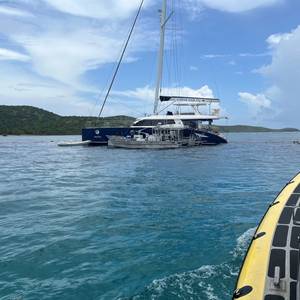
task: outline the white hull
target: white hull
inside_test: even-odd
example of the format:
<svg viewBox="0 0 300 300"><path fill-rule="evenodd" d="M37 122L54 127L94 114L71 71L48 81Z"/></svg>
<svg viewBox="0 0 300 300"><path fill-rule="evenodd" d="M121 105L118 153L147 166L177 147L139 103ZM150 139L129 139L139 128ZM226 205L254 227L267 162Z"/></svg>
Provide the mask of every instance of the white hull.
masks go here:
<svg viewBox="0 0 300 300"><path fill-rule="evenodd" d="M112 148L136 149L176 149L180 147L181 146L179 143L166 141L141 141L131 140L124 138L110 138L108 142L108 146Z"/></svg>
<svg viewBox="0 0 300 300"><path fill-rule="evenodd" d="M82 146L88 145L92 142L89 140L87 141L71 142L64 142L58 143L58 146L63 147L67 147Z"/></svg>

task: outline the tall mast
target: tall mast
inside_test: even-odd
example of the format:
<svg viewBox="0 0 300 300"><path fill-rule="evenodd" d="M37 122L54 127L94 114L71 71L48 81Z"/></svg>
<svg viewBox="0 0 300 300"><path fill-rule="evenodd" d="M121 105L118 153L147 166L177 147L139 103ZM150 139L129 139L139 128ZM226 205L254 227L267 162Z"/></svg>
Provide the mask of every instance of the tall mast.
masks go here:
<svg viewBox="0 0 300 300"><path fill-rule="evenodd" d="M157 110L159 101L161 87L163 72L164 54L165 34L165 26L167 21L166 16L167 7L166 0L163 0L162 3L161 15L160 26L160 44L158 62L157 75L157 79L155 95L154 110L154 114L157 114Z"/></svg>

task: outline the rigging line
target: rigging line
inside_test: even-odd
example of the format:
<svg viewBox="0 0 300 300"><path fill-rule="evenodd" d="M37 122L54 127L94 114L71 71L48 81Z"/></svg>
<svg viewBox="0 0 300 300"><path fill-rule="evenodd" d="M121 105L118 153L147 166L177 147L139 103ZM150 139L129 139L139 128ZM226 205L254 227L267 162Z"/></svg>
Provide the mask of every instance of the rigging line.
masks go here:
<svg viewBox="0 0 300 300"><path fill-rule="evenodd" d="M171 68L170 63L171 65L171 58L170 60L171 54L170 50L166 53L165 58L166 56L165 62L167 75L167 79L162 78L163 83L162 84L162 90L164 90L164 93L169 93L170 84L171 80Z"/></svg>
<svg viewBox="0 0 300 300"><path fill-rule="evenodd" d="M172 101L169 105L168 105L161 109L158 113L159 114L164 111L175 103L176 103L177 100Z"/></svg>
<svg viewBox="0 0 300 300"><path fill-rule="evenodd" d="M175 56L174 49L173 31L173 27L174 19L173 17L171 24L170 22L170 33L171 31L170 38L170 55L172 72L173 78L172 76L171 80L173 79L174 80L175 71L174 66L174 54ZM174 10L174 1L172 0L171 3L171 8L173 12ZM170 84L170 90L169 95L172 90L173 86L173 85L172 81Z"/></svg>
<svg viewBox="0 0 300 300"><path fill-rule="evenodd" d="M168 94L172 93L173 83L172 83L174 79L173 77L174 75L174 69L173 71L174 65L174 48L172 36L172 26L173 18L171 23L170 21L170 25L169 29L171 30L170 33L171 33L169 39L169 75L168 90Z"/></svg>
<svg viewBox="0 0 300 300"><path fill-rule="evenodd" d="M181 94L180 87L180 75L179 62L178 64L179 58L178 48L177 25L177 17L178 16L174 17L173 27L172 34L174 50L174 69L175 85L177 88L179 94ZM173 4L175 8L176 3L177 2L173 0Z"/></svg>
<svg viewBox="0 0 300 300"><path fill-rule="evenodd" d="M105 86L107 86L109 81L109 78L111 77L107 77L106 81L105 79L105 84L101 90L101 92L97 95L94 105L94 109L95 109L97 105L98 107L98 102L102 97L105 91ZM112 69L110 73L111 73L112 76Z"/></svg>
<svg viewBox="0 0 300 300"><path fill-rule="evenodd" d="M177 84L179 88L179 92L181 95L181 74L180 59L180 50L178 46L178 38L177 29L175 28L174 34L175 36L176 58L177 77ZM177 22L176 25L177 27Z"/></svg>
<svg viewBox="0 0 300 300"><path fill-rule="evenodd" d="M171 76L171 71L170 73L171 67L170 68L171 62L171 47L170 50L168 45L166 46L164 50L164 58L165 56L164 62L163 75L165 76L162 76L160 92L162 95L162 93L166 93L168 94L169 85ZM166 24L167 24L166 22L164 23L165 29L167 29ZM157 104L160 105L160 102Z"/></svg>
<svg viewBox="0 0 300 300"><path fill-rule="evenodd" d="M139 16L144 2L144 0L142 0L139 7L135 18L130 31L127 39L123 50L120 58L117 65L111 82L107 92L104 100L100 111L98 116L98 120L100 118L103 111L105 105L109 96L110 92L112 88L116 77L121 64L127 48L133 32Z"/></svg>
<svg viewBox="0 0 300 300"><path fill-rule="evenodd" d="M178 50L178 57L180 57L178 68L179 68L179 86L182 87L183 77L184 79L183 66L187 65L186 64L186 62L184 52L184 45L183 38L184 40L183 22L183 18L182 13L183 9L181 1L177 0L179 1L176 1L178 8L178 14L177 23L178 31L176 31L176 38Z"/></svg>
<svg viewBox="0 0 300 300"><path fill-rule="evenodd" d="M96 98L95 104L94 105L94 109L97 105L98 107L98 103L104 94L105 91L105 87L109 85L108 84L110 81L110 77L111 79L114 73L114 70L113 65L110 69L109 67L109 76L105 76L105 83L102 88L101 91L102 92L99 92ZM117 57L120 57L122 53L122 51L125 46L126 40L124 40L120 49L118 53ZM130 29L127 30L129 31L125 34L128 36L130 31Z"/></svg>
<svg viewBox="0 0 300 300"><path fill-rule="evenodd" d="M177 49L176 32L176 28L177 24L176 19L177 17L178 16L174 17L173 26L172 35L174 51L174 68L175 74L174 72L175 78L175 85L178 89L178 82L179 78L178 69L178 56ZM174 4L174 0L173 1L173 6Z"/></svg>
<svg viewBox="0 0 300 300"><path fill-rule="evenodd" d="M168 46L166 51L165 49L165 60L166 70L165 72L167 76L163 77L163 79L162 79L164 84L162 84L162 92L166 94L170 94L171 89L172 77L172 65L173 49L171 41L170 42ZM169 16L168 20L170 20L170 19L173 14L173 9L171 6L171 13Z"/></svg>
<svg viewBox="0 0 300 300"><path fill-rule="evenodd" d="M174 83L173 81L172 87L174 86L176 88L177 73L175 62L176 53L175 49L174 36L174 18L171 27L171 39L172 55L171 59L172 58L173 77Z"/></svg>
<svg viewBox="0 0 300 300"><path fill-rule="evenodd" d="M171 66L172 76L171 80L175 81L174 80L175 71L174 66L174 54L175 56L174 49L173 31L173 27L174 19L173 17L171 24L170 22L170 56ZM174 9L173 5L173 1L171 1L171 7L172 11ZM173 84L171 81L170 90L173 86Z"/></svg>
<svg viewBox="0 0 300 300"><path fill-rule="evenodd" d="M221 96L218 83L217 81L216 72L216 66L213 60L209 60L209 64L210 66L211 72L210 76L213 82L211 83L213 84L215 89L216 89L216 93L215 97L220 98L221 98Z"/></svg>
<svg viewBox="0 0 300 300"><path fill-rule="evenodd" d="M177 51L178 68L179 84L180 90L184 87L182 86L183 76L183 67L181 66L185 65L185 63L183 55L183 36L182 19L182 11L179 7L178 11L178 15L176 27L180 28L178 30L178 32L176 29L175 35L176 33ZM178 7L180 4L180 1L177 1L178 5L177 3Z"/></svg>

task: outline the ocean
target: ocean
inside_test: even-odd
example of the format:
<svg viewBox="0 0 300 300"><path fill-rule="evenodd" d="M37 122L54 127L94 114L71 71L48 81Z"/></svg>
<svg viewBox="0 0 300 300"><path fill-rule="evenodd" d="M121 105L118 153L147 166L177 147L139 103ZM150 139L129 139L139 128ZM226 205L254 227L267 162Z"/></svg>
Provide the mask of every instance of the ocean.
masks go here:
<svg viewBox="0 0 300 300"><path fill-rule="evenodd" d="M160 299L180 299L223 300L230 299L241 264L251 238L257 225L270 203L281 189L300 169L300 146L291 142L300 138L300 133L242 133L226 135L230 144L217 146L170 150L120 150L103 147L79 147L63 148L57 147L57 142L67 140L78 140L80 137L40 137L0 137L0 300L43 299L117 299L121 300Z"/></svg>

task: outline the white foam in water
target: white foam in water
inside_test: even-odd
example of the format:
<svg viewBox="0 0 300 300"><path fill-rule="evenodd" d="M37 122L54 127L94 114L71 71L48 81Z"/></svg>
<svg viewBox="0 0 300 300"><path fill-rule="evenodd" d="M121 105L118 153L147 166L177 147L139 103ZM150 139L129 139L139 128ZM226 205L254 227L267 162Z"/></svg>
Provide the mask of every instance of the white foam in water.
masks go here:
<svg viewBox="0 0 300 300"><path fill-rule="evenodd" d="M237 243L235 248L232 253L235 258L239 257L244 255L246 250L247 250L249 243L249 242L253 236L256 230L256 227L254 227L249 229L240 236L237 239Z"/></svg>
<svg viewBox="0 0 300 300"><path fill-rule="evenodd" d="M145 292L133 298L134 300L142 299L150 297L152 299L158 299L172 296L174 299L184 297L184 298L188 297L188 299L194 299L195 296L199 295L199 291L203 296L206 295L205 299L214 300L219 300L219 298L214 295L214 289L209 283L205 282L210 278L216 275L216 266L207 265L195 270L171 275L167 277L153 281L151 285L146 288Z"/></svg>
<svg viewBox="0 0 300 300"><path fill-rule="evenodd" d="M237 264L237 260L241 260L247 250L249 243L255 232L256 228L250 228L236 239L236 245L232 252L232 260L218 265L206 265L194 270L181 273L173 274L164 278L154 280L150 285L145 288L144 292L132 298L135 300L146 299L151 299L155 300L160 299L189 299L212 300L219 300L230 299L232 291L228 286L235 278L238 274L239 262Z"/></svg>
<svg viewBox="0 0 300 300"><path fill-rule="evenodd" d="M208 300L219 300L219 299L214 293L214 289L210 284L204 285L203 281L202 283L201 281L199 284L199 287L203 288L203 292L206 296Z"/></svg>

